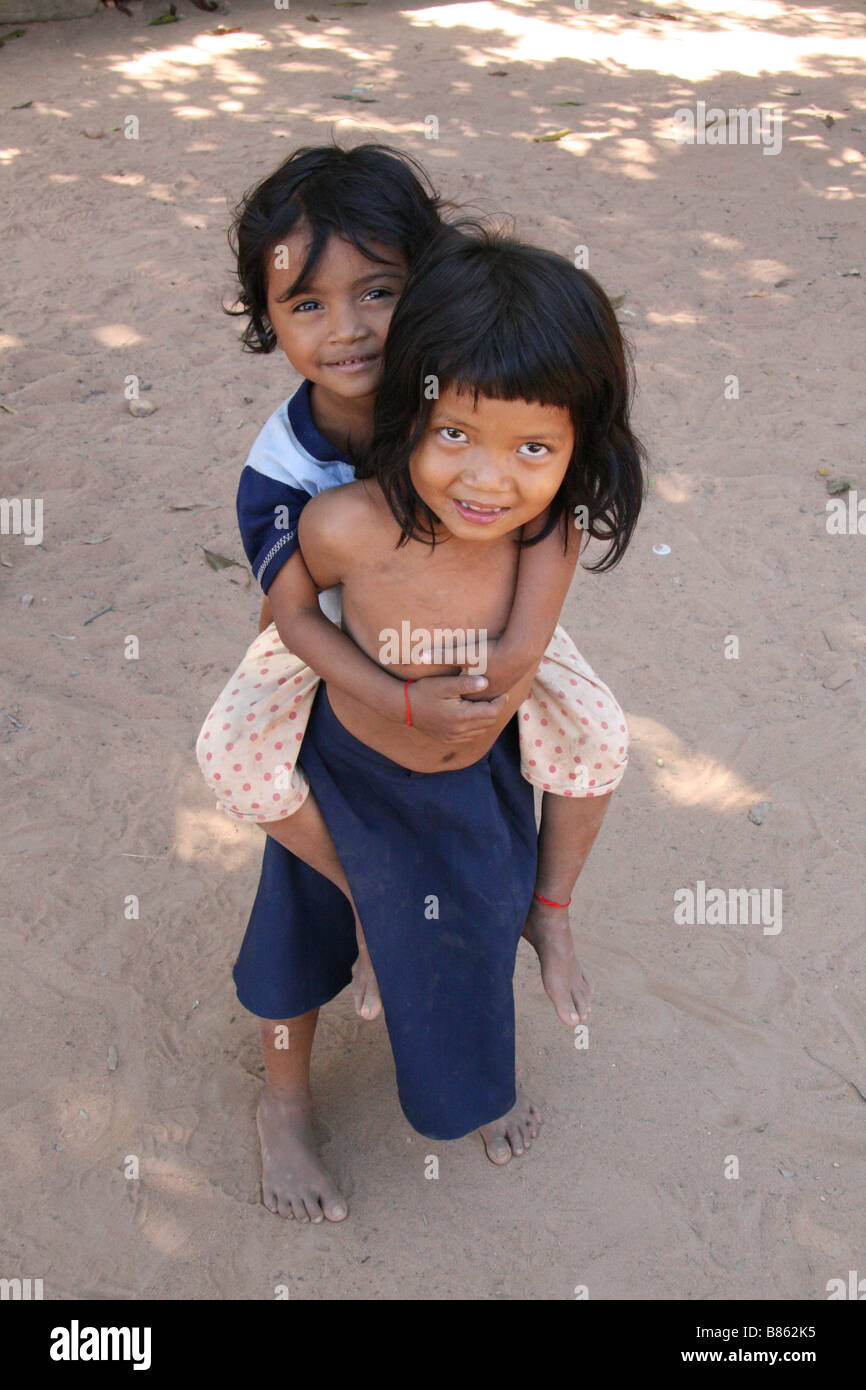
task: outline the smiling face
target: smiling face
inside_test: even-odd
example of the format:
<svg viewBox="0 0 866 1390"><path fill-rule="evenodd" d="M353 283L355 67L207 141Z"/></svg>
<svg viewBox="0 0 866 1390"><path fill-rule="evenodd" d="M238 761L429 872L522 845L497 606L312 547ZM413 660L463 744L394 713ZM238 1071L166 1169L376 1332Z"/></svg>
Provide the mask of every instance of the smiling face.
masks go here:
<svg viewBox="0 0 866 1390"><path fill-rule="evenodd" d="M448 387L435 402L424 435L411 460L410 473L416 491L449 533L463 540L496 540L539 516L554 499L568 468L575 442L574 426L568 409L521 400L507 401L481 396L475 403L473 396Z"/></svg>
<svg viewBox="0 0 866 1390"><path fill-rule="evenodd" d="M407 275L406 261L396 249L374 242L369 247L378 260L371 261L345 240L332 235L305 284L290 293L309 251L310 232L298 227L279 244L286 249L280 260L275 247L268 258L268 315L280 346L297 372L312 381L325 396L351 402L374 395L380 381L383 351L389 322Z"/></svg>

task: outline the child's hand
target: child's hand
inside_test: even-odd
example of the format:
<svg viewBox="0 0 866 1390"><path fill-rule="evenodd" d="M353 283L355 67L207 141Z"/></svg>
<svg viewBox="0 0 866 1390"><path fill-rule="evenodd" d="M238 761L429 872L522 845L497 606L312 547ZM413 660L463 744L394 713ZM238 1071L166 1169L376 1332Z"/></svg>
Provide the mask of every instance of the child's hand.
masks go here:
<svg viewBox="0 0 866 1390"><path fill-rule="evenodd" d="M486 677L465 675L454 676L432 676L419 679L409 686L412 725L431 737L448 744L468 742L487 730L499 717L507 697L503 695L492 700L474 699L470 701L461 697L481 693L488 685Z"/></svg>

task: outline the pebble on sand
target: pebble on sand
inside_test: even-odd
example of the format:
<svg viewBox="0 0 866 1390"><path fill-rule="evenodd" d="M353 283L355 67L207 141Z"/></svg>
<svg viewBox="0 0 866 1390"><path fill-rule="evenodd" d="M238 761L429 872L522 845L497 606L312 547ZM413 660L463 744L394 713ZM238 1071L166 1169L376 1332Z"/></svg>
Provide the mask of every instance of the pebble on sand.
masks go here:
<svg viewBox="0 0 866 1390"><path fill-rule="evenodd" d="M853 660L849 658L843 658L831 666L823 681L824 688L833 692L854 678L856 670Z"/></svg>

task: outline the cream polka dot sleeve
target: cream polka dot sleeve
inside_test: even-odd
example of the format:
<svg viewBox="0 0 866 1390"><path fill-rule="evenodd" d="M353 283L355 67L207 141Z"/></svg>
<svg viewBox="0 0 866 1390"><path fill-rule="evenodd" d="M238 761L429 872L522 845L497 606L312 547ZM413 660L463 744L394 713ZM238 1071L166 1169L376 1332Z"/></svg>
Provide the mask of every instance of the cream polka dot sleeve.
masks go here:
<svg viewBox="0 0 866 1390"><path fill-rule="evenodd" d="M320 677L285 648L273 623L256 638L209 713L197 740L196 753L201 771L221 807L231 818L261 822L277 820L292 815L304 803L310 789L306 777L296 764Z"/></svg>
<svg viewBox="0 0 866 1390"><path fill-rule="evenodd" d="M583 658L564 628L557 627L528 694L519 709L521 764L524 777L542 790L565 796L588 797L610 793L619 785L627 767L629 738L625 716L611 692Z"/></svg>

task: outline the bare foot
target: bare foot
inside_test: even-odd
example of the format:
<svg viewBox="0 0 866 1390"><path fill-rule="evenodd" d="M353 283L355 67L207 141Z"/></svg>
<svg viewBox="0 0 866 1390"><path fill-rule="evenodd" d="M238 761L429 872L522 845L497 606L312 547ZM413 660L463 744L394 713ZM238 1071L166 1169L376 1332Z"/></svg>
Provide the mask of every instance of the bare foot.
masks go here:
<svg viewBox="0 0 866 1390"><path fill-rule="evenodd" d="M365 1020L373 1020L381 1013L382 1005L378 984L360 923L356 915L355 921L358 950L358 957L352 969L352 990L356 1011Z"/></svg>
<svg viewBox="0 0 866 1390"><path fill-rule="evenodd" d="M498 1166L504 1165L515 1156L522 1155L525 1149L529 1148L533 1139L537 1137L542 1121L540 1113L522 1091L518 1091L516 1104L508 1113L490 1124L481 1127L480 1132L489 1159Z"/></svg>
<svg viewBox="0 0 866 1390"><path fill-rule="evenodd" d="M271 1212L301 1222L342 1221L348 1215L346 1203L320 1161L312 1130L310 1102L295 1093L283 1094L265 1082L258 1105L257 1122L262 1154L262 1202Z"/></svg>
<svg viewBox="0 0 866 1390"><path fill-rule="evenodd" d="M534 898L522 935L535 949L539 958L544 987L561 1021L571 1027L587 1020L594 987L576 958L567 912L560 908L549 908Z"/></svg>

